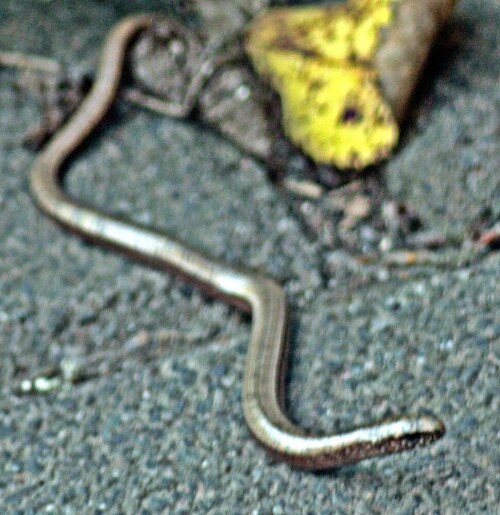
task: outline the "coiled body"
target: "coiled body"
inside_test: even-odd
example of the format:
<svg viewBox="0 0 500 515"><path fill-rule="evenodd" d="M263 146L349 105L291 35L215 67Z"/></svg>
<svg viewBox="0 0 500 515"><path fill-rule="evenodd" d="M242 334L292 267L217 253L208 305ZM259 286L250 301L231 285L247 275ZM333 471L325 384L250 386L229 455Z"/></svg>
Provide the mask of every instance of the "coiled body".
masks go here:
<svg viewBox="0 0 500 515"><path fill-rule="evenodd" d="M103 48L101 61L92 90L67 124L59 130L36 159L32 167L30 187L37 204L48 215L71 231L93 241L114 247L134 257L147 261L156 266L176 272L215 295L219 296L252 313L252 331L244 372L243 405L245 418L252 434L272 455L297 467L307 469L325 469L355 462L371 456L400 451L434 440L444 433L444 425L438 420L429 416L408 417L338 435L319 437L307 436L286 417L283 407L282 391L286 340L286 301L283 289L271 279L231 267L203 255L163 233L112 216L79 203L65 194L60 185L60 170L63 164L80 145L102 119L115 98L119 85L126 49L132 37L161 19L159 15L138 15L122 20L110 33Z"/></svg>

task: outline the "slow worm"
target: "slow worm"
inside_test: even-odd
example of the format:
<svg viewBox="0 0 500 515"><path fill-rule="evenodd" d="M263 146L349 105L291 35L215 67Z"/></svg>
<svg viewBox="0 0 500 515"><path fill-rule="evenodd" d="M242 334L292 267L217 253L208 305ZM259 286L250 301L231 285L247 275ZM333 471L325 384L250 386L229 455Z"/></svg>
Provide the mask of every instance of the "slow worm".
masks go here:
<svg viewBox="0 0 500 515"><path fill-rule="evenodd" d="M217 296L221 297L252 314L251 338L245 365L243 392L243 407L245 419L253 436L271 455L298 468L316 470L333 468L374 456L397 452L433 441L444 433L444 424L433 416L411 416L331 436L309 436L291 422L285 414L282 391L285 368L287 307L283 288L270 278L238 269L205 256L165 234L115 217L82 204L71 198L63 191L60 179L62 165L102 120L116 96L120 81L126 51L132 36L158 22L159 15L145 14L132 16L120 22L111 30L102 50L102 56L93 87L71 119L57 132L35 160L31 171L30 188L39 208L63 226L87 239L116 248L132 256L177 273Z"/></svg>

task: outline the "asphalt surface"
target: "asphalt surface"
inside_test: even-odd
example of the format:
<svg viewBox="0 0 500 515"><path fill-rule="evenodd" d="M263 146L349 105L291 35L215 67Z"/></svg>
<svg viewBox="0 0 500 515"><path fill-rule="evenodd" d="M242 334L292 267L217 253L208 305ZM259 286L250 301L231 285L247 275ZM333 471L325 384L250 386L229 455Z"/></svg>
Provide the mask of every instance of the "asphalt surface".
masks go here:
<svg viewBox="0 0 500 515"><path fill-rule="evenodd" d="M0 68L0 463L0 513L250 513L254 514L337 513L496 513L500 504L498 414L500 347L500 254L493 250L471 263L450 259L450 265L388 268L378 261L360 265L340 238L320 239L311 228L311 211L323 222L330 214L312 201L292 201L269 182L265 168L216 134L192 122L174 121L120 104L105 126L72 161L66 187L75 196L120 214L169 231L214 256L266 272L285 284L294 313L287 401L291 418L314 433L338 431L412 411L429 411L442 418L448 429L443 439L428 447L319 474L298 471L272 460L250 437L241 412L241 383L251 320L222 302L208 298L180 280L79 240L63 231L34 208L28 189L29 170L35 154L20 145L23 135L39 116L36 98L18 89L19 73ZM426 230L437 231L453 242L467 240L475 231L494 226L500 220L499 131L499 47L500 5L493 0L461 0L444 32L416 98L415 107L396 155L377 171L388 197L413 206ZM180 2L2 1L0 8L0 48L44 55L58 60L74 75L93 71L102 39L112 24L126 14L146 9L181 14ZM81 378L47 394L20 395L18 384L62 362L83 362ZM369 216L355 234L373 234ZM459 253L453 245L442 252Z"/></svg>

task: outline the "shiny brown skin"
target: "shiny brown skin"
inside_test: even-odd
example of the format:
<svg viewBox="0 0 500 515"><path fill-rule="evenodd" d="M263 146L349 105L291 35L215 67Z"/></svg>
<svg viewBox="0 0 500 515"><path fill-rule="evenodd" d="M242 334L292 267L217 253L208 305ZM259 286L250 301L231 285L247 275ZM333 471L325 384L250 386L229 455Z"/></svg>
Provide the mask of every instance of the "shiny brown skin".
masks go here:
<svg viewBox="0 0 500 515"><path fill-rule="evenodd" d="M243 408L246 421L253 436L275 457L299 468L312 470L327 469L358 461L373 456L402 451L434 440L444 434L444 426L439 420L430 416L413 416L336 435L319 437L306 435L288 419L284 411L282 399L284 363L286 355L286 301L283 288L271 279L218 262L201 254L167 235L133 223L119 219L79 203L65 194L60 184L60 169L63 164L102 120L117 94L126 50L131 38L140 31L153 25L161 16L145 14L126 18L113 28L105 43L94 86L84 101L66 125L58 131L33 164L30 184L32 193L40 209L63 226L87 239L116 248L132 256L177 273L208 291L252 313L252 331L245 367L243 391Z"/></svg>

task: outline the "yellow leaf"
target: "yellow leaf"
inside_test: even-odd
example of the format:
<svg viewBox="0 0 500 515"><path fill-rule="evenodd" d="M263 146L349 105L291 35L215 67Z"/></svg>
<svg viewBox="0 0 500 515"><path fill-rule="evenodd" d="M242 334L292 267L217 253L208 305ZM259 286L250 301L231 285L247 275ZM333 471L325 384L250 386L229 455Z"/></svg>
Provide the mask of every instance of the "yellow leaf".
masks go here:
<svg viewBox="0 0 500 515"><path fill-rule="evenodd" d="M268 80L280 95L284 130L290 139L317 163L332 164L340 168L364 168L386 157L398 142L398 125L378 86L378 75L373 62L379 43L381 30L392 22L393 5L402 0L353 0L344 6L331 6L273 9L258 18L248 29L245 46L257 72Z"/></svg>

